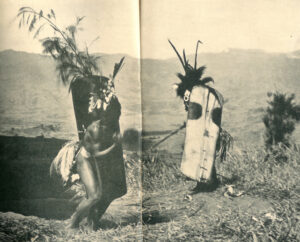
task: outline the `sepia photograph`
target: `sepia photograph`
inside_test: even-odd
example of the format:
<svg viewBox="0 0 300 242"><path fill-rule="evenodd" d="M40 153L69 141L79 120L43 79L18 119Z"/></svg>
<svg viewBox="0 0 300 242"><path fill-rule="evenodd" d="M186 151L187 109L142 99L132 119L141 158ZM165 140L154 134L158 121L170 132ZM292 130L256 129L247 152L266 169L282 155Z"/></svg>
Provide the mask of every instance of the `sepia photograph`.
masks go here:
<svg viewBox="0 0 300 242"><path fill-rule="evenodd" d="M300 2L296 0L255 0L251 1L235 0L64 0L0 0L0 137L0 241L270 241L300 241L299 175L300 169Z"/></svg>

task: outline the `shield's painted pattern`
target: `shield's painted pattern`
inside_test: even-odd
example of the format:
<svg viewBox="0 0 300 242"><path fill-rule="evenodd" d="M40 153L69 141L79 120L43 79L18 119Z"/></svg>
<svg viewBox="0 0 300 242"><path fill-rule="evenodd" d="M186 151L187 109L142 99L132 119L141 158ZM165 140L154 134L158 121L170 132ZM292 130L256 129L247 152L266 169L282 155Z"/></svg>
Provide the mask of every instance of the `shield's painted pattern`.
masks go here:
<svg viewBox="0 0 300 242"><path fill-rule="evenodd" d="M98 162L100 173L102 188L105 193L110 195L111 200L122 196L126 193L127 189L126 184L126 178L122 146L118 145L114 150L107 155L101 158L98 158L94 161ZM84 135L84 128L87 128L94 120L88 112L89 102L89 94L93 87L89 86L87 81L80 79L73 83L72 90L73 103L79 137L79 140L82 140ZM115 131L119 131L119 122L120 121L116 120L116 124L114 125ZM110 121L110 117L116 114L110 114L108 120L103 121L106 122ZM119 108L119 102L115 101L117 108ZM97 80L98 76L94 76L93 79Z"/></svg>
<svg viewBox="0 0 300 242"><path fill-rule="evenodd" d="M216 146L219 134L221 118L221 112L222 108L220 103L216 97L207 87L201 86L195 86L192 91L190 97L190 101L186 131L185 144L181 166L181 171L187 176L198 181L211 180L212 170L214 166L216 151Z"/></svg>

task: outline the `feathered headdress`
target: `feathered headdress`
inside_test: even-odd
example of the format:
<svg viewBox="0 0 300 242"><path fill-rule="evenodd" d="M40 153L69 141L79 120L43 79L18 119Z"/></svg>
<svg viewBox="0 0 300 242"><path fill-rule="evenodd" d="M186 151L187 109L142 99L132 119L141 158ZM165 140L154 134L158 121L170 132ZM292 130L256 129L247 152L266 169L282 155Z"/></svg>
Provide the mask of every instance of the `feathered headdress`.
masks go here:
<svg viewBox="0 0 300 242"><path fill-rule="evenodd" d="M210 82L214 82L213 78L209 77L202 77L206 68L205 66L200 66L202 67L197 68L197 59L198 45L203 43L199 40L197 41L194 66L191 66L186 58L185 50L183 48L183 59L180 55L175 47L170 40L168 40L178 57L183 67L185 74L177 73L177 75L181 82L176 84L177 86L177 95L183 99L185 106L187 112L188 110L189 100L189 96L194 86L201 85L206 87L213 93L220 103L222 107L224 103L224 98L218 91L211 87L207 85ZM224 129L220 128L220 135L218 141L218 154L220 158L220 162L226 159L226 155L231 147L233 143L233 139L231 135Z"/></svg>
<svg viewBox="0 0 300 242"><path fill-rule="evenodd" d="M122 57L120 61L121 62L115 63L113 73L109 78L101 76L100 77L97 82L94 89L95 89L91 94L89 101L89 113L93 112L96 109L101 109L102 106L105 111L112 98L115 97L115 88L114 81L118 73L122 68L124 64L124 61L125 57Z"/></svg>
<svg viewBox="0 0 300 242"><path fill-rule="evenodd" d="M198 48L199 44L203 43L199 40L197 41L196 48L194 66L192 66L186 58L185 49L183 49L183 56L182 58L173 44L170 40L168 40L178 57L180 62L182 65L185 72L185 74L177 73L178 78L182 81L181 82L176 84L177 94L177 95L183 99L185 98L186 92L187 91L191 92L191 91L194 86L201 85L208 87L216 96L219 100L222 106L223 102L223 98L221 94L219 93L214 89L206 85L210 82L214 82L213 78L211 77L206 77L202 78L203 75L206 68L205 66L200 66L198 69L197 64L197 56Z"/></svg>

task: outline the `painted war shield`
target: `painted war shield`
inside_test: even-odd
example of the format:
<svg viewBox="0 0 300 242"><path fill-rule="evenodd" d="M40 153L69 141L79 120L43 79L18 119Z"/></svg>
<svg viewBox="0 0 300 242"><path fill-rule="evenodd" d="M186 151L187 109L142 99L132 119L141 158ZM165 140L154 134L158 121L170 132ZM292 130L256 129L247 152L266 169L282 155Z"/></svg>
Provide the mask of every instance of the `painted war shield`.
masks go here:
<svg viewBox="0 0 300 242"><path fill-rule="evenodd" d="M97 158L95 160L100 172L100 183L102 186L102 191L107 194L113 199L123 196L127 192L126 179L122 145L118 144L111 152L103 157ZM89 107L89 98L90 94L95 88L95 83L99 82L99 78L107 82L108 77L98 76L91 76L89 81L84 78L79 78L72 84L71 89L74 109L79 139L81 141L83 140L85 129L95 121L98 119L90 115L88 111ZM121 106L116 97L107 108L102 118L102 123L115 123L111 126L114 132L120 132L119 121L118 119Z"/></svg>
<svg viewBox="0 0 300 242"><path fill-rule="evenodd" d="M186 133L184 149L181 166L181 172L188 177L198 181L211 181L212 179L216 153L216 148L219 136L221 121L223 97L215 90L206 86L198 85L193 87L190 96L188 111L188 115L186 127Z"/></svg>
<svg viewBox="0 0 300 242"><path fill-rule="evenodd" d="M83 138L84 132L87 127L92 123L92 119L88 112L89 104L89 98L92 87L92 86L89 81L85 78L77 78L71 85L71 89L73 105L76 122L79 140L81 141ZM94 76L89 78L91 79L95 79L91 81L96 81L98 77Z"/></svg>

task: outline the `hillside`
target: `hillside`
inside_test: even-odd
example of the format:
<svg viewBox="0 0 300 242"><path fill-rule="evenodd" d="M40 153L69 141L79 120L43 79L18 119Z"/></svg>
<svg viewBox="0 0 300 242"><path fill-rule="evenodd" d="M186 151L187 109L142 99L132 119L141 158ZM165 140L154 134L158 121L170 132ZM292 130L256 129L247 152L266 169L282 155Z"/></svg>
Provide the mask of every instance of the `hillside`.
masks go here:
<svg viewBox="0 0 300 242"><path fill-rule="evenodd" d="M300 61L296 52L292 54L277 54L267 53L257 50L237 50L233 49L222 53L208 53L200 54L198 64L207 66L206 74L213 77L215 81L215 86L224 96L227 101L224 108L223 117L223 127L231 132L237 140L254 143L262 141L264 127L261 121L263 110L266 106L267 92L278 90L285 92L295 93L298 101L300 90L298 83ZM37 135L41 133L45 135L63 138L69 138L75 135L75 130L72 104L66 88L59 84L55 70L55 65L51 58L46 56L9 50L0 52L0 122L0 133L5 134ZM185 120L186 116L181 100L175 97L172 85L180 80L176 76L176 72L182 71L177 58L163 60L143 59L141 65L143 124L143 131L161 131L177 128ZM126 55L124 67L120 74L116 83L116 88L123 107L121 123L123 130L127 128L141 128L140 115L141 104L139 74L139 60ZM102 57L100 61L104 75L108 75L112 72L114 63L120 59L123 55L112 55L100 54ZM300 140L300 132L298 128L295 135L296 141ZM191 61L193 56L189 56Z"/></svg>
<svg viewBox="0 0 300 242"><path fill-rule="evenodd" d="M100 221L100 229L94 232L88 232L84 226L75 231L66 228L68 220L64 221L74 210L74 205L69 200L70 194L62 188L60 180L49 177L49 165L64 142L76 135L75 123L71 98L66 88L58 83L54 64L50 57L8 50L0 53L0 134L30 137L14 137L0 136L0 175L3 179L0 189L0 240L7 241L143 241L203 241L299 241L299 170L299 147L284 150L289 161L280 163L272 156L265 160L266 153L261 145L253 146L261 143L264 129L261 119L266 104L267 92L277 90L296 93L299 102L300 91L298 81L300 61L296 55L272 54L256 51L231 50L223 53L199 55L199 63L208 66L207 74L215 79L215 87L225 96L226 102L223 115L223 125L235 138L235 149L231 150L225 162L216 162L219 185L215 191L205 191L195 194L189 194L190 189L195 186L195 181L189 181L181 174L180 167L184 130L159 146L159 150L147 151L142 154L124 149L128 194L114 201ZM176 58L164 60L142 59L141 89L139 79L139 61L127 55L125 65L116 83L118 95L122 105L121 125L123 130L131 127L141 130L140 113L141 105L143 110L143 124L144 144L150 146L169 130L179 127L186 118L182 102L175 96L171 86L178 80L175 74L181 69ZM114 63L120 59L122 55L103 55L101 61L104 75L108 75L112 70ZM299 125L293 137L300 141ZM248 147L240 148L244 141ZM142 106L140 97L142 89Z"/></svg>
<svg viewBox="0 0 300 242"><path fill-rule="evenodd" d="M215 82L214 87L221 92L227 101L224 107L222 122L224 128L229 130L235 138L244 141L251 141L251 143L261 141L264 128L261 119L263 111L267 104L267 92L278 90L284 92L295 93L299 101L300 90L299 86L300 60L295 58L291 58L285 54L272 54L259 51L235 50L231 50L227 52L214 54L199 54L198 64L207 66L206 75L214 78ZM144 60L142 66L143 71L142 75L143 85L143 106L146 128L154 130L156 126L163 129L180 126L186 115L181 101L174 97L174 92L171 87L173 83L180 82L175 73L183 71L177 59L169 59L167 60ZM298 141L300 133L298 129L296 137ZM193 57L188 57L192 61ZM151 103L146 101L151 99ZM156 117L151 119L146 117Z"/></svg>
<svg viewBox="0 0 300 242"><path fill-rule="evenodd" d="M59 83L53 60L47 56L7 50L0 53L0 122L1 120L0 131L2 134L15 135L36 136L42 133L46 136L64 138L71 138L76 136L76 130L71 96L68 92L68 88ZM122 111L123 113L121 123L123 129L132 127L135 128L140 128L141 122L139 117L141 108L140 103L139 77L138 60L126 57L126 64L117 79L116 84L118 95L123 107ZM114 63L120 60L121 56L104 56L101 60L102 71L104 75L109 75L113 70Z"/></svg>

